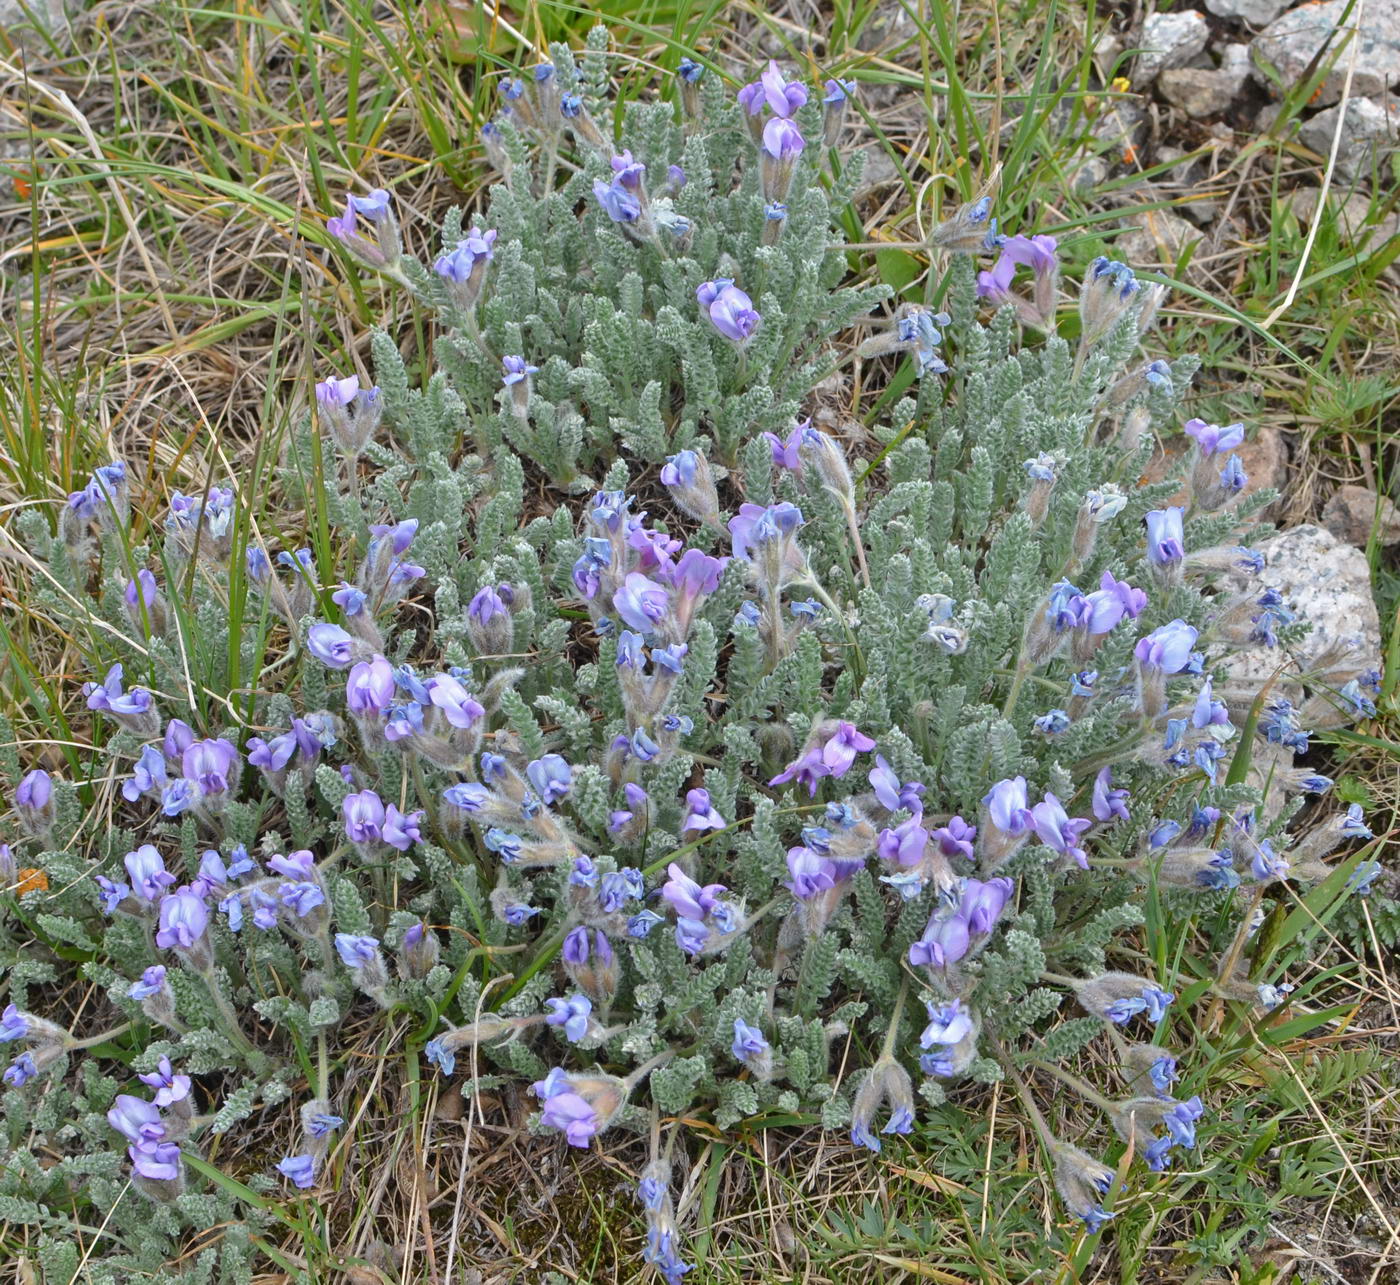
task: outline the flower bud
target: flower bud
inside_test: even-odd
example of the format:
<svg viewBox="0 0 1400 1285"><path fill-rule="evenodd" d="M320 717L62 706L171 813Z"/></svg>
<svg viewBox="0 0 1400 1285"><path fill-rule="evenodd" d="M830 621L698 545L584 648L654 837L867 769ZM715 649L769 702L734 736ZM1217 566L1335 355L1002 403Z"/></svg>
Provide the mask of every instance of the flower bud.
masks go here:
<svg viewBox="0 0 1400 1285"><path fill-rule="evenodd" d="M400 975L406 978L424 978L437 965L440 954L440 944L435 932L421 922L409 926L403 936L398 963Z"/></svg>
<svg viewBox="0 0 1400 1285"><path fill-rule="evenodd" d="M149 569L140 568L133 579L127 582L123 594L124 603L129 617L138 631L156 636L164 634L168 620L165 600L160 593L154 575Z"/></svg>

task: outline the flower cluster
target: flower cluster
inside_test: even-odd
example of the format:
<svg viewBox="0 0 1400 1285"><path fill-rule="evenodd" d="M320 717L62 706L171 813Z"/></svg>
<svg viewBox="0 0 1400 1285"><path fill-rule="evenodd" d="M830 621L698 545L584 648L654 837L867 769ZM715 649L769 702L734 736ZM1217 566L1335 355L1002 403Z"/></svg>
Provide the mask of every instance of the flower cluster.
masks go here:
<svg viewBox="0 0 1400 1285"><path fill-rule="evenodd" d="M946 313L905 306L875 318L857 353L884 380L908 357L914 367L867 462L811 408L824 341L884 298L838 287L817 153L839 145L851 83L806 86L772 64L734 99L696 62L679 69L679 103L637 106L618 142L604 134L602 47L594 36L580 69L566 50L502 85L503 110L482 141L504 180L475 227L450 214L431 268L409 256L389 192L353 196L327 229L350 257L433 310L441 331L430 378L411 380L393 338L374 340L375 381L332 372L310 389L281 482L327 525L304 549L274 549L233 486L172 496L155 545L132 543L125 465L104 465L49 526L31 511L25 540L74 603L96 586L113 643L83 685L92 755L115 789L2 752L19 851L0 843L0 930L14 967L0 1037L17 1048L4 1080L15 1093L61 1095L39 1126L46 1148L99 1154L54 1178L12 1139L0 1192L42 1205L79 1180L108 1208L129 1172L151 1203L152 1246L168 1245L181 1216L241 1225L235 1197L204 1180L219 1136L260 1110L292 1139L259 1178L292 1196L337 1182L351 1102L332 1050L346 1028L381 1022L432 1075L506 1076L533 1088L536 1129L580 1149L633 1131L651 1135L638 1186L648 1264L671 1283L690 1271L671 1174L697 1113L721 1130L762 1114L809 1112L873 1152L910 1137L960 1084L1005 1079L1030 1103L1051 1182L1091 1232L1112 1218L1114 1171L1040 1117L1027 1079L1050 1077L1093 1104L1152 1171L1210 1130L1201 1094L1171 1095L1193 1072L1175 967L1125 972L1148 886L1175 918L1197 913L1209 997L1264 1023L1291 998L1258 925L1291 887L1362 897L1386 877L1364 853L1333 854L1369 834L1359 808L1327 805L1330 781L1304 763L1311 731L1373 712L1380 678L1351 647L1335 646L1268 691L1230 664L1232 653L1297 631L1288 604L1257 586L1252 515L1269 497L1242 495L1238 427L1183 423L1195 445L1180 505L1177 482L1137 486L1151 429L1175 432L1192 366L1137 359L1161 293L1108 260L1085 266L1074 342L1057 334L1064 286L1053 239L999 234L988 197L963 206L929 236ZM74 945L99 996L73 1031L24 1007ZM1070 1069L1089 1044L1124 1094L1114 1099ZM1300 822L1299 795L1325 799Z"/></svg>

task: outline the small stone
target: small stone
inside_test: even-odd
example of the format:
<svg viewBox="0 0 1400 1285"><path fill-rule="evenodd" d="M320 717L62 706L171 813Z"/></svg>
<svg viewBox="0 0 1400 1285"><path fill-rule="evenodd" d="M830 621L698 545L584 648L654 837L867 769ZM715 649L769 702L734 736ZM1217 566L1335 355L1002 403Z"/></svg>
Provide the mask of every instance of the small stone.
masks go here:
<svg viewBox="0 0 1400 1285"><path fill-rule="evenodd" d="M1288 0L1204 0L1206 9L1216 17L1240 19L1252 27L1259 28L1266 26L1281 14L1288 6Z"/></svg>
<svg viewBox="0 0 1400 1285"><path fill-rule="evenodd" d="M1345 241L1352 242L1368 239L1372 245L1379 246L1400 234L1400 214L1391 213L1376 219L1372 200L1363 193L1353 192L1343 196L1334 187L1329 193L1327 211L1335 219L1338 232ZM1281 207L1288 209L1303 222L1311 224L1319 208L1320 187L1300 187L1280 198ZM1386 273L1392 273L1397 265L1392 264Z"/></svg>
<svg viewBox="0 0 1400 1285"><path fill-rule="evenodd" d="M1381 545L1387 547L1400 543L1400 511L1390 499L1362 486L1350 484L1339 488L1327 502L1322 515L1323 525L1337 538L1362 549L1369 545L1373 529Z"/></svg>
<svg viewBox="0 0 1400 1285"><path fill-rule="evenodd" d="M1219 70L1222 74L1234 78L1236 82L1236 92L1242 90L1253 69L1248 45L1244 43L1228 43L1219 50L1220 56Z"/></svg>
<svg viewBox="0 0 1400 1285"><path fill-rule="evenodd" d="M1301 5L1274 20L1250 42L1256 80L1277 98L1303 80L1315 56L1328 43L1327 60L1334 60L1313 101L1315 105L1330 105L1340 99L1349 67L1354 66L1351 90L1353 98L1379 96L1400 80L1400 0L1367 0L1364 9L1345 0L1324 0ZM1346 20L1356 32L1351 42L1341 39L1336 30L1349 9L1351 14Z"/></svg>
<svg viewBox="0 0 1400 1285"><path fill-rule="evenodd" d="M1152 14L1144 22L1135 69L1135 79L1144 85L1165 69L1182 68L1205 49L1209 33L1205 17L1197 10L1185 10L1177 12L1160 12Z"/></svg>
<svg viewBox="0 0 1400 1285"><path fill-rule="evenodd" d="M1381 667L1380 619L1371 590L1370 569L1364 553L1321 527L1306 524L1272 537L1256 546L1267 562L1261 574L1250 582L1253 594L1273 587L1299 618L1313 627L1296 651L1303 657L1311 657L1343 639L1359 638L1360 648L1354 660L1358 669ZM1298 673L1297 661L1282 649L1262 646L1242 649L1228 657L1224 666L1229 679L1244 682L1263 682L1283 665L1286 673Z"/></svg>
<svg viewBox="0 0 1400 1285"><path fill-rule="evenodd" d="M1179 68L1162 70L1156 83L1160 92L1165 100L1193 119L1202 119L1219 114L1230 106L1241 86L1233 77L1219 71Z"/></svg>
<svg viewBox="0 0 1400 1285"><path fill-rule="evenodd" d="M1391 102L1384 105L1369 98L1352 98L1345 104L1345 113L1341 104L1320 112L1301 126L1300 137L1304 144L1324 158L1329 157L1339 122L1341 129L1336 162L1336 172L1346 179L1369 175L1373 167L1400 144L1400 105Z"/></svg>
<svg viewBox="0 0 1400 1285"><path fill-rule="evenodd" d="M1131 265L1152 268L1174 266L1188 246L1193 246L1202 239L1203 233L1189 222L1168 210L1150 210L1131 216L1132 229L1116 241L1116 256Z"/></svg>

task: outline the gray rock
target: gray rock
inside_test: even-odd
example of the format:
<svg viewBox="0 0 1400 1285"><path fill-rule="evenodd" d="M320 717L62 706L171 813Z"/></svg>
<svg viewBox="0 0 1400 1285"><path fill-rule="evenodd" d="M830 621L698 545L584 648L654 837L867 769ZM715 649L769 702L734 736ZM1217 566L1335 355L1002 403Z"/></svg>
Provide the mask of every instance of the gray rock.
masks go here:
<svg viewBox="0 0 1400 1285"><path fill-rule="evenodd" d="M1240 19L1254 28L1264 27L1280 15L1288 6L1288 0L1205 0L1205 8L1216 17Z"/></svg>
<svg viewBox="0 0 1400 1285"><path fill-rule="evenodd" d="M1252 66L1248 43L1229 43L1219 49L1220 59L1219 69L1222 74L1231 77L1236 83L1236 92L1242 89L1251 72Z"/></svg>
<svg viewBox="0 0 1400 1285"><path fill-rule="evenodd" d="M1363 9L1356 5L1347 21L1357 32L1350 43L1335 31L1348 7L1348 0L1325 0L1321 3L1307 3L1278 17L1250 43L1256 79L1277 97L1301 81L1313 58L1329 39L1327 59L1334 60L1313 102L1317 105L1328 105L1339 100L1355 50L1355 62L1351 93L1355 97L1379 96L1400 80L1400 0L1368 0Z"/></svg>
<svg viewBox="0 0 1400 1285"><path fill-rule="evenodd" d="M1327 502L1322 515L1323 525L1337 537L1359 548L1366 548L1374 532L1380 545L1387 547L1400 543L1400 511L1390 499L1362 486L1349 484L1340 487Z"/></svg>
<svg viewBox="0 0 1400 1285"><path fill-rule="evenodd" d="M1140 52L1136 60L1135 78L1144 85L1164 70L1184 67L1205 49L1209 33L1205 17L1197 10L1154 13L1146 19L1139 41Z"/></svg>
<svg viewBox="0 0 1400 1285"><path fill-rule="evenodd" d="M0 0L0 28L8 35L15 35L18 31L27 29L32 32L36 19L50 35L61 35L69 29L69 4L62 0L28 0L27 6L21 4L19 0ZM72 8L76 11L77 5L73 3ZM25 11L26 7L31 11L28 15Z"/></svg>
<svg viewBox="0 0 1400 1285"><path fill-rule="evenodd" d="M1392 213L1377 217L1377 211L1383 204L1381 200L1374 201L1362 192L1341 193L1335 186L1330 189L1327 209L1336 220L1338 229L1344 239L1351 241L1369 237L1373 244L1380 244L1400 233L1400 215ZM1289 209L1302 221L1310 224L1317 214L1321 188L1306 185L1280 197L1281 206Z"/></svg>
<svg viewBox="0 0 1400 1285"><path fill-rule="evenodd" d="M1174 266L1186 248L1199 242L1203 236L1202 231L1178 215L1168 210L1149 210L1131 216L1131 229L1116 240L1114 256L1131 265L1156 270Z"/></svg>
<svg viewBox="0 0 1400 1285"><path fill-rule="evenodd" d="M1340 122L1341 131L1335 172L1348 179L1370 174L1374 165L1400 144L1400 105L1392 101L1384 104L1367 98L1352 98L1345 104L1345 112L1340 104L1320 112L1302 125L1299 136L1305 144L1324 158L1328 157Z"/></svg>
<svg viewBox="0 0 1400 1285"><path fill-rule="evenodd" d="M1270 538L1256 547L1266 558L1265 569L1251 584L1251 591L1275 588L1298 617L1312 625L1312 630L1296 650L1302 658L1313 657L1332 644L1354 638L1361 642L1354 661L1358 669L1381 667L1381 640L1379 614L1371 591L1370 570L1364 553L1320 526L1304 525ZM1301 673L1298 658L1281 649L1262 647L1245 648L1228 657L1225 667L1229 679L1241 682L1261 682L1283 667L1285 675Z"/></svg>
<svg viewBox="0 0 1400 1285"><path fill-rule="evenodd" d="M1217 70L1202 70L1190 68L1164 69L1158 76L1157 87L1164 99L1193 119L1201 119L1219 114L1230 106L1240 89L1240 82L1230 75Z"/></svg>

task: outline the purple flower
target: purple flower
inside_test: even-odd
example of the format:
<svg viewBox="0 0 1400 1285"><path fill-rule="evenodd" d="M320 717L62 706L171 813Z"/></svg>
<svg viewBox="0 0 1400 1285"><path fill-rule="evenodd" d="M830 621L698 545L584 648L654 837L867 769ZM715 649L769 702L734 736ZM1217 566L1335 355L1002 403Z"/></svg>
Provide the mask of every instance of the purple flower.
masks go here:
<svg viewBox="0 0 1400 1285"><path fill-rule="evenodd" d="M1093 823L1087 818L1078 818L1071 820L1054 794L1047 792L1041 802L1031 809L1035 832L1042 843L1073 860L1083 869L1088 869L1087 855L1078 844L1079 837Z"/></svg>
<svg viewBox="0 0 1400 1285"><path fill-rule="evenodd" d="M151 708L152 700L149 692L139 687L134 687L129 690L123 690L123 666L118 662L112 666L102 684L89 682L82 688L89 710L107 712L116 715L140 716L144 714Z"/></svg>
<svg viewBox="0 0 1400 1285"><path fill-rule="evenodd" d="M393 668L383 656L376 655L371 662L361 661L352 667L347 678L347 706L352 714L378 719L386 712L393 700L395 693Z"/></svg>
<svg viewBox="0 0 1400 1285"><path fill-rule="evenodd" d="M258 737L250 737L245 746L249 764L269 772L279 772L287 766L297 748L297 738L290 732L274 738L270 742Z"/></svg>
<svg viewBox="0 0 1400 1285"><path fill-rule="evenodd" d="M797 474L801 474L802 464L799 449L804 429L810 424L810 419L800 423L796 423L786 439L782 438L771 432L765 432L764 436L770 444L773 460L775 466Z"/></svg>
<svg viewBox="0 0 1400 1285"><path fill-rule="evenodd" d="M170 782L161 793L162 812L168 817L180 816L199 800L199 787L187 778L181 777Z"/></svg>
<svg viewBox="0 0 1400 1285"><path fill-rule="evenodd" d="M33 1056L26 1051L19 1054L11 1065L3 1074L3 1081L18 1089L37 1076L39 1072Z"/></svg>
<svg viewBox="0 0 1400 1285"><path fill-rule="evenodd" d="M934 1045L949 1046L958 1044L974 1030L974 1023L969 1013L963 1009L960 1000L955 999L950 1004L942 1005L925 1001L929 1022L920 1036L920 1047L930 1050Z"/></svg>
<svg viewBox="0 0 1400 1285"><path fill-rule="evenodd" d="M771 1048L761 1029L736 1018L734 1022L734 1034L731 1046L731 1053L737 1061L747 1064L758 1062L771 1052Z"/></svg>
<svg viewBox="0 0 1400 1285"><path fill-rule="evenodd" d="M15 1003L9 1003L0 1015L0 1043L12 1042L26 1037L29 1032L29 1023L25 1015L19 1011Z"/></svg>
<svg viewBox="0 0 1400 1285"><path fill-rule="evenodd" d="M401 852L405 852L414 844L420 842L422 838L420 824L424 814L420 809L406 814L402 812L394 805L390 804L386 810L382 833L384 843Z"/></svg>
<svg viewBox="0 0 1400 1285"><path fill-rule="evenodd" d="M494 826L486 830L483 841L487 849L501 856L505 864L510 864L520 859L523 849L523 840L519 835Z"/></svg>
<svg viewBox="0 0 1400 1285"><path fill-rule="evenodd" d="M857 753L873 750L877 742L859 731L852 723L840 721L834 733L826 741L822 750L822 761L829 768L831 775L839 778L845 774L854 763Z"/></svg>
<svg viewBox="0 0 1400 1285"><path fill-rule="evenodd" d="M974 934L986 934L992 931L1014 890L1014 880L1004 877L984 881L970 878L965 881L962 891L959 912L967 921L970 931Z"/></svg>
<svg viewBox="0 0 1400 1285"><path fill-rule="evenodd" d="M533 1084L532 1089L543 1101L542 1121L545 1125L563 1132L569 1145L581 1148L587 1147L602 1125L597 1112L587 1099L572 1089L572 1079L556 1068L547 1079Z"/></svg>
<svg viewBox="0 0 1400 1285"><path fill-rule="evenodd" d="M140 980L132 985L127 992L129 999L144 1000L157 994L165 988L166 970L163 965L148 966L142 973Z"/></svg>
<svg viewBox="0 0 1400 1285"><path fill-rule="evenodd" d="M322 1138L344 1125L343 1117L327 1113L317 1113L309 1118L306 1125L308 1134L315 1138Z"/></svg>
<svg viewBox="0 0 1400 1285"><path fill-rule="evenodd" d="M907 868L917 865L922 860L931 836L929 832L920 825L920 814L917 814L894 829L887 828L881 831L877 840L876 853L880 859Z"/></svg>
<svg viewBox="0 0 1400 1285"><path fill-rule="evenodd" d="M559 754L548 754L527 764L526 775L535 790L545 804L551 805L563 799L572 787L572 768Z"/></svg>
<svg viewBox="0 0 1400 1285"><path fill-rule="evenodd" d="M191 1089L190 1076L173 1074L173 1069L168 1057L161 1056L155 1073L138 1074L138 1079L149 1087L156 1089L154 1104L161 1108L167 1107L188 1097Z"/></svg>
<svg viewBox="0 0 1400 1285"><path fill-rule="evenodd" d="M325 903L325 894L319 883L308 881L298 881L279 884L278 893L282 904L293 913L296 918L304 918ZM270 926L259 922L259 913L255 911L254 921L259 927Z"/></svg>
<svg viewBox="0 0 1400 1285"><path fill-rule="evenodd" d="M344 933L337 933L334 937L334 945L342 961L348 969L354 971L362 969L372 964L379 959L380 942L375 937L366 935L360 936Z"/></svg>
<svg viewBox="0 0 1400 1285"><path fill-rule="evenodd" d="M352 636L338 625L327 623L317 623L310 628L307 635L307 648L315 658L332 669L345 669L351 662Z"/></svg>
<svg viewBox="0 0 1400 1285"><path fill-rule="evenodd" d="M789 503L783 502L766 508L755 504L746 503L740 506L739 514L729 520L728 527L731 535L733 557L751 562L753 550L790 539L805 522L800 509Z"/></svg>
<svg viewBox="0 0 1400 1285"><path fill-rule="evenodd" d="M574 994L566 999L554 998L546 1000L546 1007L551 1010L545 1020L547 1024L562 1027L567 1039L576 1043L586 1036L589 1027L593 1003L583 994Z"/></svg>
<svg viewBox="0 0 1400 1285"><path fill-rule="evenodd" d="M506 387L525 381L529 376L539 371L538 367L527 363L523 357L518 355L506 355L502 360L504 373L502 381Z"/></svg>
<svg viewBox="0 0 1400 1285"><path fill-rule="evenodd" d="M33 829L44 829L51 819L52 785L50 775L41 769L34 769L24 776L15 791L14 802L16 809L33 821Z"/></svg>
<svg viewBox="0 0 1400 1285"><path fill-rule="evenodd" d="M141 755L132 769L130 780L122 782L122 797L132 804L145 794L159 794L170 779L165 768L165 756L153 744L141 748Z"/></svg>
<svg viewBox="0 0 1400 1285"><path fill-rule="evenodd" d="M593 192L603 210L612 221L623 224L638 222L641 212L641 206L637 196L617 177L610 184L596 178L593 183Z"/></svg>
<svg viewBox="0 0 1400 1285"><path fill-rule="evenodd" d="M1157 670L1164 674L1176 674L1187 667L1191 659L1192 650L1198 637L1198 631L1183 620L1178 618L1154 631L1137 642L1133 653L1143 667Z"/></svg>
<svg viewBox="0 0 1400 1285"><path fill-rule="evenodd" d="M174 760L181 759L185 749L194 743L194 733L187 723L177 718L171 718L167 724L163 740L162 748L167 759Z"/></svg>
<svg viewBox="0 0 1400 1285"><path fill-rule="evenodd" d="M719 895L728 890L725 885L713 884L702 887L694 880L675 862L668 866L668 881L661 888L661 896L681 917L699 921L719 905Z"/></svg>
<svg viewBox="0 0 1400 1285"><path fill-rule="evenodd" d="M360 390L360 382L357 375L353 374L344 378L331 377L324 381L316 383L314 390L317 402L323 408L344 408L351 404Z"/></svg>
<svg viewBox="0 0 1400 1285"><path fill-rule="evenodd" d="M1209 457L1219 453L1227 453L1235 450L1244 442L1245 430L1243 423L1237 423L1223 427L1208 423L1198 418L1194 418L1187 421L1184 426L1185 432L1195 440L1202 456Z"/></svg>
<svg viewBox="0 0 1400 1285"><path fill-rule="evenodd" d="M315 856L309 849L301 849L286 855L278 854L268 860L268 866L273 872L282 874L292 879L309 879L313 877L315 868Z"/></svg>
<svg viewBox="0 0 1400 1285"><path fill-rule="evenodd" d="M1149 561L1156 566L1165 567L1180 564L1184 558L1183 508L1175 506L1160 510L1149 511L1145 516L1147 531L1147 550Z"/></svg>
<svg viewBox="0 0 1400 1285"><path fill-rule="evenodd" d="M220 795L226 793L237 783L241 761L237 750L227 739L218 738L198 741L186 748L182 757L182 768L184 777L196 783L202 796Z"/></svg>
<svg viewBox="0 0 1400 1285"><path fill-rule="evenodd" d="M148 902L156 902L162 895L164 890L176 882L176 876L168 872L158 851L153 845L146 844L126 854L123 862L136 895Z"/></svg>
<svg viewBox="0 0 1400 1285"><path fill-rule="evenodd" d="M386 813L381 799L372 789L346 795L341 804L347 838L353 843L363 845L374 844L382 839Z"/></svg>
<svg viewBox="0 0 1400 1285"><path fill-rule="evenodd" d="M586 926L578 925L567 934L562 945L561 956L566 963L581 965L588 963L591 952L591 939Z"/></svg>
<svg viewBox="0 0 1400 1285"><path fill-rule="evenodd" d="M189 888L182 888L162 898L159 909L159 927L155 937L156 944L162 948L188 951L194 949L202 942L208 926L209 912L203 898Z"/></svg>
<svg viewBox="0 0 1400 1285"><path fill-rule="evenodd" d="M762 150L774 159L786 161L797 157L805 148L806 142L794 121L783 116L776 116L767 122L762 131Z"/></svg>
<svg viewBox="0 0 1400 1285"><path fill-rule="evenodd" d="M964 820L961 816L953 815L945 826L930 831L929 838L936 841L942 854L949 857L958 856L971 860L973 856L977 828Z"/></svg>
<svg viewBox="0 0 1400 1285"><path fill-rule="evenodd" d="M982 800L983 806L987 809L991 823L997 829L1008 835L1018 836L1026 833L1033 827L1034 819L1028 805L1026 781L1023 776L998 781Z"/></svg>
<svg viewBox="0 0 1400 1285"><path fill-rule="evenodd" d="M726 822L713 806L708 790L701 788L689 790L686 796L686 811L681 829L681 833L683 837L690 832L726 828Z"/></svg>
<svg viewBox="0 0 1400 1285"><path fill-rule="evenodd" d="M963 881L958 904L952 908L941 907L934 913L920 939L911 945L909 955L911 964L943 969L967 955L974 937L987 935L993 930L1014 889L1014 881L1004 877L983 881L971 878Z"/></svg>
<svg viewBox="0 0 1400 1285"><path fill-rule="evenodd" d="M908 958L911 964L942 970L965 956L970 946L970 932L967 921L957 909L950 913L941 910L931 917L921 937L910 946Z"/></svg>
<svg viewBox="0 0 1400 1285"><path fill-rule="evenodd" d="M94 877L98 886L103 905L103 912L108 915L113 914L118 906L131 895L131 888L124 883L114 882L103 876L99 875Z"/></svg>
<svg viewBox="0 0 1400 1285"><path fill-rule="evenodd" d="M432 676L427 685L428 698L434 707L441 710L449 725L467 730L485 715L484 708L455 677L445 674Z"/></svg>
<svg viewBox="0 0 1400 1285"><path fill-rule="evenodd" d="M1129 820L1129 813L1126 803L1130 796L1126 789L1112 787L1112 772L1110 767L1105 767L1096 775L1092 798L1092 810L1095 818L1101 822L1107 822L1115 818Z"/></svg>
<svg viewBox="0 0 1400 1285"><path fill-rule="evenodd" d="M730 279L718 279L703 283L697 289L697 300L719 332L727 338L741 345L747 343L761 321L760 314L755 311L748 295L736 287Z"/></svg>
<svg viewBox="0 0 1400 1285"><path fill-rule="evenodd" d="M646 634L652 633L659 622L666 618L669 610L670 600L666 590L644 575L634 572L627 575L622 586L615 591L612 601L616 612L626 624Z"/></svg>
<svg viewBox="0 0 1400 1285"><path fill-rule="evenodd" d="M691 956L699 955L708 943L710 936L710 927L702 921L683 916L677 919L674 930L675 940L679 949L684 953Z"/></svg>
<svg viewBox="0 0 1400 1285"><path fill-rule="evenodd" d="M487 266L494 257L493 247L498 233L493 229L483 231L474 228L451 250L443 253L434 261L433 270L446 284L454 302L463 307L471 307L480 292Z"/></svg>
<svg viewBox="0 0 1400 1285"><path fill-rule="evenodd" d="M316 1163L314 1157L308 1154L283 1157L275 1166L278 1171L300 1189L308 1189L314 1186Z"/></svg>
<svg viewBox="0 0 1400 1285"><path fill-rule="evenodd" d="M443 793L443 802L468 814L479 812L492 797L489 790L477 783L462 783L447 788Z"/></svg>
<svg viewBox="0 0 1400 1285"><path fill-rule="evenodd" d="M784 885L800 900L807 900L821 892L833 888L835 884L833 863L804 846L789 848L786 860L790 878Z"/></svg>
<svg viewBox="0 0 1400 1285"><path fill-rule="evenodd" d="M883 756L876 755L876 767L869 772L868 779L879 803L888 810L893 811L904 808L917 813L922 809L921 796L927 787L917 782L902 783Z"/></svg>
<svg viewBox="0 0 1400 1285"><path fill-rule="evenodd" d="M160 1142L166 1137L166 1129L159 1110L153 1103L130 1095L123 1094L116 1096L113 1107L106 1113L109 1124L130 1142L139 1147Z"/></svg>
<svg viewBox="0 0 1400 1285"><path fill-rule="evenodd" d="M991 269L980 271L977 276L976 292L979 298L988 299L994 306L999 307L1013 299L1010 288L1014 279L1016 265L1014 261L1003 253L996 261Z"/></svg>
<svg viewBox="0 0 1400 1285"><path fill-rule="evenodd" d="M775 60L770 60L767 68L761 75L759 80L741 90L739 100L749 115L757 115L764 104L779 118L789 118L808 101L808 89L800 83L786 81Z"/></svg>

